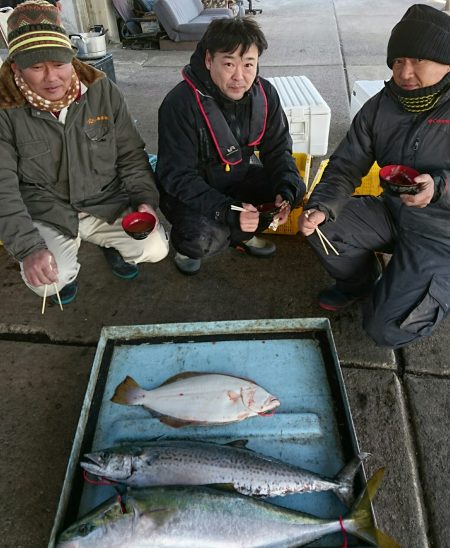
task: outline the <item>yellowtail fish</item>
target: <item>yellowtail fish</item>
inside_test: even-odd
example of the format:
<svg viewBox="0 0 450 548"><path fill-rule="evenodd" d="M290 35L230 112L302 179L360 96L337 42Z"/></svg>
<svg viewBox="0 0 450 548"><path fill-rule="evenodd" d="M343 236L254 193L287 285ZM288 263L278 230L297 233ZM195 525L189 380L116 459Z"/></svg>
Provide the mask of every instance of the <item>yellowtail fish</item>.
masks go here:
<svg viewBox="0 0 450 548"><path fill-rule="evenodd" d="M368 483L367 488L358 499L348 516L343 519L323 519L288 509L242 495L218 491L204 487L155 487L129 491L121 503L114 497L95 509L60 535L56 548L109 548L113 547L136 548L161 548L165 547L200 548L283 548L302 546L329 534L343 530L381 548L400 548L398 544L374 527L371 511L370 502L379 486L384 470L380 470Z"/></svg>
<svg viewBox="0 0 450 548"><path fill-rule="evenodd" d="M289 494L310 492L333 491L349 507L353 502L353 480L362 460L369 454L363 453L348 463L335 478L330 478L255 452L245 448L246 440L240 440L224 445L215 443L178 440L160 440L153 442L148 442L140 446L123 446L86 454L80 464L83 469L92 474L133 487L147 487L161 485L219 485L230 486L241 494L263 497L281 496Z"/></svg>
<svg viewBox="0 0 450 548"><path fill-rule="evenodd" d="M261 387L249 380L229 375L210 373L198 373L188 372L171 377L162 385L151 390L146 390L140 387L131 377L127 377L116 389L115 393L111 400L116 403L127 405L142 405L153 414L159 417L160 421L174 427L179 427L189 425L205 425L230 423L240 421L252 416L265 414L280 405L280 401Z"/></svg>

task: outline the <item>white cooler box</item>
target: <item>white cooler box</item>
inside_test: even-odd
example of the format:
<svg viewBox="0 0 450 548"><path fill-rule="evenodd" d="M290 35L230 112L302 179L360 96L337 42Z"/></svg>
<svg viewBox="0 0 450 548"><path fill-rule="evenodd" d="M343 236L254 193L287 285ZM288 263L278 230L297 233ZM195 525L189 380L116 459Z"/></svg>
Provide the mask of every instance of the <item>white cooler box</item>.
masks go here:
<svg viewBox="0 0 450 548"><path fill-rule="evenodd" d="M370 98L380 91L384 86L384 80L357 80L354 84L351 96L351 103L350 107L351 113L351 119L353 119L356 114L360 109L365 102Z"/></svg>
<svg viewBox="0 0 450 548"><path fill-rule="evenodd" d="M277 90L285 113L288 119L290 132L293 140L293 152L307 153L313 156L321 156L327 153L330 124L331 112L329 107L310 80L304 76L289 76L268 78Z"/></svg>

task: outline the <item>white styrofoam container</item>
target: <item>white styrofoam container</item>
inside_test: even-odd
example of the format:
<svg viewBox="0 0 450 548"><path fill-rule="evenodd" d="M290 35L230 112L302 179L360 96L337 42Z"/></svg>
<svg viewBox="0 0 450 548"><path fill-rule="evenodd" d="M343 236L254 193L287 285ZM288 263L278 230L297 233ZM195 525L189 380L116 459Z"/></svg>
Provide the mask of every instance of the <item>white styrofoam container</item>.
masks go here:
<svg viewBox="0 0 450 548"><path fill-rule="evenodd" d="M288 119L290 132L293 140L293 152L300 152L307 153L313 156L321 156L327 153L330 124L331 112L329 107L310 80L304 76L279 77L267 78L277 90L284 111Z"/></svg>
<svg viewBox="0 0 450 548"><path fill-rule="evenodd" d="M351 103L350 107L351 113L351 119L353 119L356 114L367 100L373 96L384 87L384 80L357 80L354 84L351 96Z"/></svg>

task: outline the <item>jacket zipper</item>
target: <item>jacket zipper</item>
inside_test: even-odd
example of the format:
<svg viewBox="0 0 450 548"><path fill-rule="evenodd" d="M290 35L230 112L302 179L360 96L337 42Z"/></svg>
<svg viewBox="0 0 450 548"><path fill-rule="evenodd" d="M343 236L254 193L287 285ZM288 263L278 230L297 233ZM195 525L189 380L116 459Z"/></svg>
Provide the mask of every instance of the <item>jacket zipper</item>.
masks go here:
<svg viewBox="0 0 450 548"><path fill-rule="evenodd" d="M234 112L230 113L230 127L235 135L236 140L240 145L240 136L241 134L240 127L237 121L236 106L234 106Z"/></svg>

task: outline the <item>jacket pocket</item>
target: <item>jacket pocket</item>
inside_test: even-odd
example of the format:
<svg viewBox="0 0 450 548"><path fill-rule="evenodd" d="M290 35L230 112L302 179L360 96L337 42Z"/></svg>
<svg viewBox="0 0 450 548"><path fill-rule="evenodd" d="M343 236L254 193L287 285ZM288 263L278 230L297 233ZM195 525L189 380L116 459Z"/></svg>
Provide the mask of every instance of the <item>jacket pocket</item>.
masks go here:
<svg viewBox="0 0 450 548"><path fill-rule="evenodd" d="M19 156L22 160L31 160L50 152L50 146L46 141L42 140L33 141L24 143L18 143L17 148Z"/></svg>
<svg viewBox="0 0 450 548"><path fill-rule="evenodd" d="M17 144L18 160L18 172L20 180L33 184L39 184L45 186L54 186L53 173L50 166L54 163L51 160L51 152L49 144L46 140L36 140Z"/></svg>
<svg viewBox="0 0 450 548"><path fill-rule="evenodd" d="M113 128L106 124L97 124L93 127L89 128L85 128L85 134L87 138L88 147L92 170L96 173L102 173L110 171L115 166L116 158L116 146L114 132Z"/></svg>
<svg viewBox="0 0 450 548"><path fill-rule="evenodd" d="M434 275L431 281L427 292L424 297L400 325L400 328L408 332L425 336L431 333L436 326L447 316L449 308L450 294L450 277Z"/></svg>

